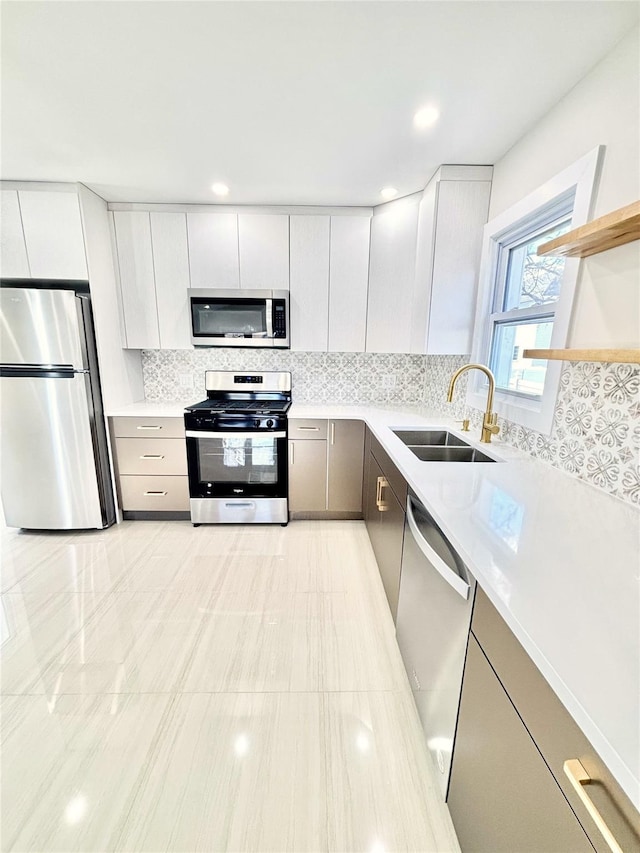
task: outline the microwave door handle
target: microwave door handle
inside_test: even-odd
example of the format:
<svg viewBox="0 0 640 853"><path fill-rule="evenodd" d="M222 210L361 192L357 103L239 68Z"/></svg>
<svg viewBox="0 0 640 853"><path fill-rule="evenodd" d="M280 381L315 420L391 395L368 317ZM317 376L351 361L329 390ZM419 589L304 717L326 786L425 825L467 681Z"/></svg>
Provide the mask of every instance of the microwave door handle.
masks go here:
<svg viewBox="0 0 640 853"><path fill-rule="evenodd" d="M269 298L265 300L266 308L266 335L267 339L273 339L273 299Z"/></svg>

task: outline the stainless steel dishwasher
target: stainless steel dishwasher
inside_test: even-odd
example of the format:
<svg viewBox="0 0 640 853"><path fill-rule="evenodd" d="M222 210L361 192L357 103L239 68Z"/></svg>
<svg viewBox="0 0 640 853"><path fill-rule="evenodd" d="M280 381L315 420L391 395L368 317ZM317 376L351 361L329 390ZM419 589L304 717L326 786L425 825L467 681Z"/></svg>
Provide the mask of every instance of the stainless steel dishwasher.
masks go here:
<svg viewBox="0 0 640 853"><path fill-rule="evenodd" d="M424 731L428 749L437 769L444 797L447 793L456 723L460 699L463 670L476 583L474 579L426 509L411 491L408 496L396 630L397 638Z"/></svg>

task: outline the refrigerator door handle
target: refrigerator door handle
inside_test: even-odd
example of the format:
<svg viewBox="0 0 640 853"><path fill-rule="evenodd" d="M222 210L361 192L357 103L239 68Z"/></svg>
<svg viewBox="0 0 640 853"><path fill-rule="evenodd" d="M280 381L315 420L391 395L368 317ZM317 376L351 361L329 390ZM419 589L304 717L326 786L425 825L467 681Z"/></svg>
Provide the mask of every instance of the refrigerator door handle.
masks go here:
<svg viewBox="0 0 640 853"><path fill-rule="evenodd" d="M88 371L78 371L71 365L13 365L4 364L0 366L0 376L8 378L64 378L73 379L77 373L83 373Z"/></svg>

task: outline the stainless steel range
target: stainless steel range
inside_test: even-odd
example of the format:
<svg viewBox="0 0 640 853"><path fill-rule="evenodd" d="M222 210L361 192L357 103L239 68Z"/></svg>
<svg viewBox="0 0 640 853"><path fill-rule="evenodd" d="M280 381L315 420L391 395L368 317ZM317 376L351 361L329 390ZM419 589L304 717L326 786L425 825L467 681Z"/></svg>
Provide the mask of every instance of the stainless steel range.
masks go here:
<svg viewBox="0 0 640 853"><path fill-rule="evenodd" d="M286 526L288 518L287 412L291 404L291 374L287 372L267 372L243 373L228 371L205 371L207 399L185 409L185 417L191 520L196 526L202 523L279 523Z"/></svg>

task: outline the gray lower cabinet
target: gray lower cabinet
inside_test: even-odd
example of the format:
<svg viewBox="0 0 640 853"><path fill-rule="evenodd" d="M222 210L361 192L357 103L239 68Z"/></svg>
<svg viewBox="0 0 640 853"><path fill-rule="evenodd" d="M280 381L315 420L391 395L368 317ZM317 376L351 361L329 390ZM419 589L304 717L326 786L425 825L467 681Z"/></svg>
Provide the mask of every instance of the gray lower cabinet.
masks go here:
<svg viewBox="0 0 640 853"><path fill-rule="evenodd" d="M593 853L592 846L476 640L472 635L469 640L448 799L449 808L463 853L542 853Z"/></svg>
<svg viewBox="0 0 640 853"><path fill-rule="evenodd" d="M363 488L363 514L385 592L394 621L396 620L399 591L404 531L407 486L401 475L386 456L381 453L381 449L374 437L367 431L365 446L365 458ZM375 450L382 459L382 465L374 454Z"/></svg>
<svg viewBox="0 0 640 853"><path fill-rule="evenodd" d="M364 432L364 425L361 421L310 419L289 419L289 510L292 517L357 518L362 515L362 479Z"/></svg>
<svg viewBox="0 0 640 853"><path fill-rule="evenodd" d="M522 853L593 851L640 851L640 816L592 746L482 590L477 589L453 757L448 803L463 852ZM583 768L591 781L579 787L579 796L565 769ZM595 807L604 824L600 829L588 809ZM610 844L602 833L610 832Z"/></svg>
<svg viewBox="0 0 640 853"><path fill-rule="evenodd" d="M189 513L189 494L184 423L181 417L158 418L134 417L115 417L110 419L112 445L115 455L119 503L125 517L145 517L161 513L171 513L173 517L187 518Z"/></svg>
<svg viewBox="0 0 640 853"><path fill-rule="evenodd" d="M303 512L319 512L326 510L327 464L327 440L289 439L289 509L290 513Z"/></svg>
<svg viewBox="0 0 640 853"><path fill-rule="evenodd" d="M362 512L362 480L364 445L364 422L355 420L337 420L329 422L327 509L331 511L353 513L357 514Z"/></svg>

